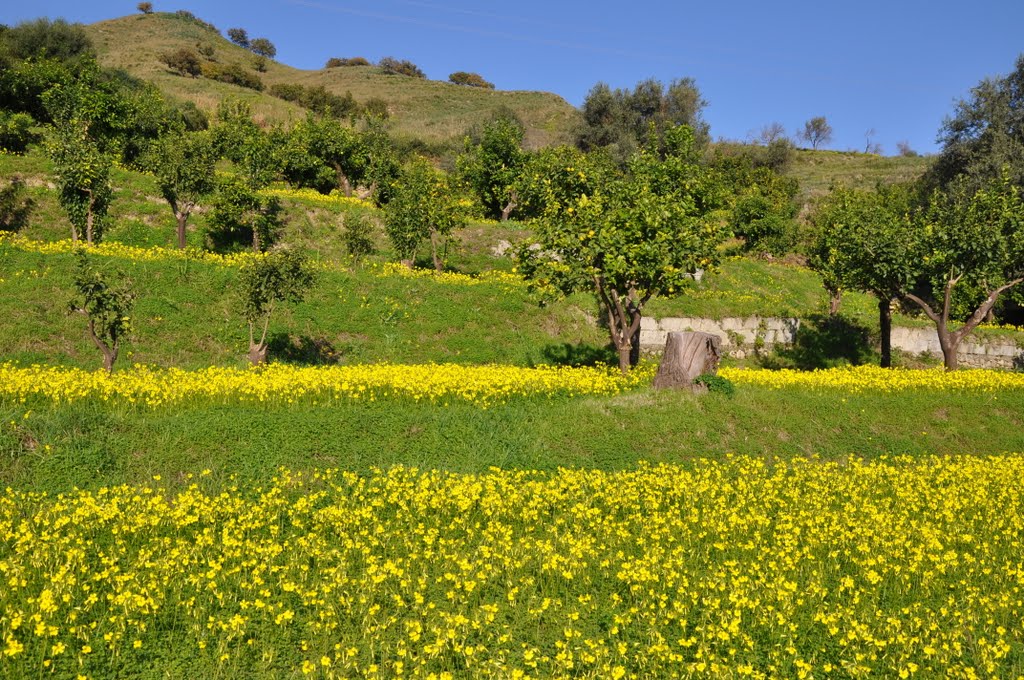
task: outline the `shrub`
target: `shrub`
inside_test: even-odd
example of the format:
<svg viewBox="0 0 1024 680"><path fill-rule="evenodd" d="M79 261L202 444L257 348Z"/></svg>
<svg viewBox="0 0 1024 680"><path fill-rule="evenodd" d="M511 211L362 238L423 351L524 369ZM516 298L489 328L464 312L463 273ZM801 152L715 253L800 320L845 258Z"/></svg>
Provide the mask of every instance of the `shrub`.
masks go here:
<svg viewBox="0 0 1024 680"><path fill-rule="evenodd" d="M197 17L191 12L187 10L176 10L175 16L195 24L199 25L199 26L214 32L219 32L213 24L202 20Z"/></svg>
<svg viewBox="0 0 1024 680"><path fill-rule="evenodd" d="M249 49L256 54L267 58L272 59L277 55L276 47L266 38L261 37L251 41L249 45Z"/></svg>
<svg viewBox="0 0 1024 680"><path fill-rule="evenodd" d="M732 226L735 235L745 239L744 251L766 253L773 255L781 255L790 251L796 244L796 228L792 219L784 213L788 210L788 206L783 206L781 210L767 197L757 194L741 197L734 210Z"/></svg>
<svg viewBox="0 0 1024 680"><path fill-rule="evenodd" d="M241 66L237 64L220 64L207 63L202 66L202 75L210 79L237 85L258 91L263 91L263 84L259 77L254 74L250 73Z"/></svg>
<svg viewBox="0 0 1024 680"><path fill-rule="evenodd" d="M167 65L170 69L183 76L187 76L196 77L203 74L203 67L198 54L190 48L183 47L171 52L165 53L159 56L160 61Z"/></svg>
<svg viewBox="0 0 1024 680"><path fill-rule="evenodd" d="M10 57L16 60L35 58L47 58L65 61L94 54L93 46L83 27L79 24L70 24L62 19L51 20L44 18L23 22L0 33L0 52L4 52Z"/></svg>
<svg viewBox="0 0 1024 680"><path fill-rule="evenodd" d="M271 95L300 105L314 112L336 118L342 118L356 112L359 108L351 93L347 92L343 95L337 95L327 91L324 86L308 87L297 84L275 84L268 89Z"/></svg>
<svg viewBox="0 0 1024 680"><path fill-rule="evenodd" d="M711 393L719 393L730 397L735 394L735 387L733 382L726 378L715 374L706 373L697 376L694 380L695 384L702 385Z"/></svg>
<svg viewBox="0 0 1024 680"><path fill-rule="evenodd" d="M342 241L345 249L357 264L363 257L373 254L375 250L373 238L374 224L372 218L365 214L361 214L357 219L351 219L347 216L344 222L342 234Z"/></svg>
<svg viewBox="0 0 1024 680"><path fill-rule="evenodd" d="M32 211L36 204L30 197L26 196L25 182L18 176L13 176L9 185L0 189L0 231L17 232L26 226Z"/></svg>
<svg viewBox="0 0 1024 680"><path fill-rule="evenodd" d="M248 49L249 47L249 38L246 30L242 28L229 28L227 31L227 35L230 41L239 46Z"/></svg>
<svg viewBox="0 0 1024 680"><path fill-rule="evenodd" d="M363 111L367 116L382 119L387 119L390 114L389 106L385 100L378 97L367 99L363 104Z"/></svg>
<svg viewBox="0 0 1024 680"><path fill-rule="evenodd" d="M449 81L454 84L489 89L495 89L494 84L487 81L477 73L464 72L460 71L449 74Z"/></svg>
<svg viewBox="0 0 1024 680"><path fill-rule="evenodd" d="M358 57L346 58L341 58L333 57L328 59L325 65L325 68L330 68L356 66L369 66L370 62L363 57L356 56Z"/></svg>
<svg viewBox="0 0 1024 680"><path fill-rule="evenodd" d="M206 130L209 126L209 120L206 114L192 101L185 101L176 105L175 107L186 130L191 131Z"/></svg>
<svg viewBox="0 0 1024 680"><path fill-rule="evenodd" d="M206 59L213 61L216 61L216 54L214 46L209 43L197 43L196 48L199 54Z"/></svg>
<svg viewBox="0 0 1024 680"><path fill-rule="evenodd" d="M386 75L401 75L418 78L425 79L427 75L416 65L408 60L399 60L392 57L383 57L377 65Z"/></svg>
<svg viewBox="0 0 1024 680"><path fill-rule="evenodd" d="M144 14L153 14L153 6L151 2L141 2L137 4L137 10Z"/></svg>
<svg viewBox="0 0 1024 680"><path fill-rule="evenodd" d="M252 61L252 65L255 70L260 73L266 72L268 64L268 60L265 56L259 55L255 55Z"/></svg>
<svg viewBox="0 0 1024 680"><path fill-rule="evenodd" d="M31 116L25 113L8 113L0 110L0 150L5 152L19 154L25 152L28 145L37 139L37 135L31 129L35 122Z"/></svg>
<svg viewBox="0 0 1024 680"><path fill-rule="evenodd" d="M278 199L273 196L263 196L257 193L238 178L232 178L223 182L211 202L211 209L207 219L206 240L211 249L219 252L232 251L248 246L255 252L265 251L275 243L284 224L283 210Z"/></svg>

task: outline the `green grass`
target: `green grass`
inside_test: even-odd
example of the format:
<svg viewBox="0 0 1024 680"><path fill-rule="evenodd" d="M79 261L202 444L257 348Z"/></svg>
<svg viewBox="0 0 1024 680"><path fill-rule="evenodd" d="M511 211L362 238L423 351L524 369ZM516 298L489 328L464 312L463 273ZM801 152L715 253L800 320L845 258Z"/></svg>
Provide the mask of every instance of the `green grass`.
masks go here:
<svg viewBox="0 0 1024 680"><path fill-rule="evenodd" d="M733 397L657 391L648 388L612 397L549 400L521 399L485 410L461 403L438 408L394 399L379 403L351 402L325 407L266 407L207 404L151 409L92 402L60 407L41 401L22 405L0 400L0 484L53 491L125 483L143 483L156 473L172 484L184 482L187 474L210 468L214 485L230 477L266 482L280 465L299 470L330 467L359 471L399 464L461 472L484 472L490 467L548 470L564 467L610 470L632 469L641 461L687 464L692 459L738 454L785 457L818 455L833 460L852 455L871 458L887 454L992 454L1024 450L1024 393L942 393L922 391L897 394L846 393L742 386Z"/></svg>
<svg viewBox="0 0 1024 680"><path fill-rule="evenodd" d="M833 182L855 188L871 189L879 182L888 183L911 181L922 175L932 160L926 156L907 157L895 156L884 156L848 151L836 151L799 149L794 151L792 160L785 173L797 179L800 186L800 199L806 201L827 192Z"/></svg>

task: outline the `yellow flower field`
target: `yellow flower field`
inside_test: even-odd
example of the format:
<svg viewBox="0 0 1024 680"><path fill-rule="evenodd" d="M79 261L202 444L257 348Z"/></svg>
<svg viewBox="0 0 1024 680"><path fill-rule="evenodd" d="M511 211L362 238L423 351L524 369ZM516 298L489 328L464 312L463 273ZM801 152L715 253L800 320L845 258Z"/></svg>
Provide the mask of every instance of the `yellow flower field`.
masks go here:
<svg viewBox="0 0 1024 680"><path fill-rule="evenodd" d="M655 367L646 364L626 378L610 367L580 368L542 366L534 368L495 365L469 366L450 364L397 365L373 364L336 367L304 367L274 363L258 369L211 367L196 371L136 367L110 375L105 372L45 366L18 367L6 362L0 365L0 395L23 401L36 395L62 404L85 399L117 400L150 406L177 404L201 398L233 403L327 403L343 399L374 400L384 398L402 398L431 403L466 401L484 407L518 397L543 397L614 394L650 381Z"/></svg>
<svg viewBox="0 0 1024 680"><path fill-rule="evenodd" d="M901 369L884 369L876 366L865 365L812 371L747 369L726 367L719 370L719 374L739 385L756 385L774 388L794 387L858 392L863 391L895 392L914 389L991 391L1024 389L1024 373L977 369L946 372L941 368L921 370Z"/></svg>
<svg viewBox="0 0 1024 680"><path fill-rule="evenodd" d="M0 677L126 677L149 671L196 677L646 678L1019 677L1024 669L1024 565L1024 455L990 457L782 462L740 457L615 472L564 469L554 473L496 470L477 476L399 468L362 475L332 470L305 474L281 471L269 487L217 486L201 474L172 490L161 481L52 496L6 490L0 503Z"/></svg>
<svg viewBox="0 0 1024 680"><path fill-rule="evenodd" d="M182 249L159 247L142 247L130 246L115 242L104 242L94 245L75 243L70 239L54 241L40 241L28 239L16 234L0 231L0 246L6 245L23 251L44 254L69 254L79 248L90 254L124 259L137 262L146 262L171 260L199 262L221 266L237 267L252 259L261 256L250 252L243 252L225 255L194 248ZM520 275L502 271L485 271L473 276L456 272L437 272L432 269L410 269L398 263L387 262L382 264L370 263L369 268L376 276L426 279L440 284L470 286L484 284L496 284L505 288L524 287L525 283ZM342 271L346 269L342 264L321 261L313 263L316 268L329 271Z"/></svg>

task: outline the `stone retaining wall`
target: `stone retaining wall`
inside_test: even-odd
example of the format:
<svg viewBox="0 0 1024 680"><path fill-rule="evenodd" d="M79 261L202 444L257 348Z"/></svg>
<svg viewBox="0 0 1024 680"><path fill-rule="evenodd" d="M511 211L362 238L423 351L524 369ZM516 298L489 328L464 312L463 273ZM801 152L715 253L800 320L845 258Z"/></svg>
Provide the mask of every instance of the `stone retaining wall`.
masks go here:
<svg viewBox="0 0 1024 680"><path fill-rule="evenodd" d="M725 318L718 320L692 317L664 318L659 320L651 317L643 317L641 321L640 341L642 352L659 353L663 351L668 332L689 330L707 332L720 337L723 350L727 355L737 358L743 358L759 347L769 352L776 344L791 345L801 324L798 318L755 317L745 318Z"/></svg>
<svg viewBox="0 0 1024 680"><path fill-rule="evenodd" d="M668 332L689 330L708 332L720 337L724 354L736 358L743 358L758 350L769 351L778 344L788 345L793 343L800 326L800 319L762 317L711 319L692 317L671 317L659 319L644 317L641 324L641 352L660 353L664 347ZM1024 349L1008 340L981 342L969 338L961 344L958 354L960 363L965 366L988 368L1024 368ZM936 329L930 328L894 327L892 333L892 347L913 354L929 354L942 359Z"/></svg>

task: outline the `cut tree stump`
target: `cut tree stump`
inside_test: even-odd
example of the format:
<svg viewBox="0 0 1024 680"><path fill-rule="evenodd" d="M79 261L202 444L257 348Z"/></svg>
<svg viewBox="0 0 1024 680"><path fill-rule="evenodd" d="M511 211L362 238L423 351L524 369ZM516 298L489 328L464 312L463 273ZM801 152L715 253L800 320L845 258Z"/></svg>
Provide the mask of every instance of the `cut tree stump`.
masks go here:
<svg viewBox="0 0 1024 680"><path fill-rule="evenodd" d="M692 332L672 332L668 334L663 356L653 383L655 388L665 388L688 389L694 392L705 392L707 388L692 381L701 374L716 374L720 358L720 338L716 335L708 333Z"/></svg>

